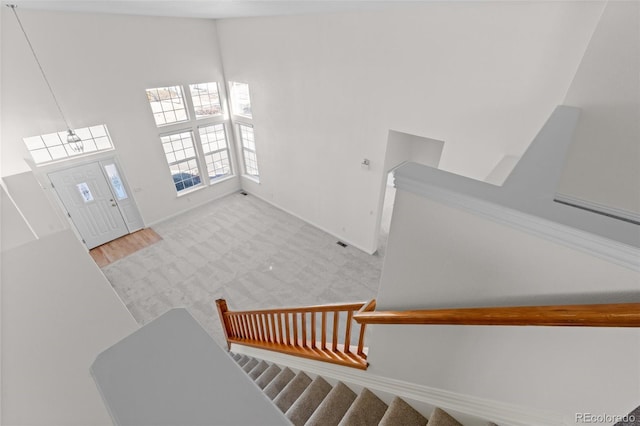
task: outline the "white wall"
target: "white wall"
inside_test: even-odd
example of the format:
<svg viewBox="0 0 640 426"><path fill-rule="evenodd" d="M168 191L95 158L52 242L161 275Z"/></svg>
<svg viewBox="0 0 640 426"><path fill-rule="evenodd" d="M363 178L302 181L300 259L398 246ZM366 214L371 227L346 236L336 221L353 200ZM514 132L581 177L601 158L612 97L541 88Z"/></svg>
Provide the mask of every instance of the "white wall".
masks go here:
<svg viewBox="0 0 640 426"><path fill-rule="evenodd" d="M531 409L555 412L572 419L577 412L625 414L635 407L640 397L640 332L636 329L613 329L549 327L391 326L370 326L370 372L459 393L504 402ZM567 304L640 301L639 274L601 259L449 206L398 189L396 199L376 310L484 306Z"/></svg>
<svg viewBox="0 0 640 426"><path fill-rule="evenodd" d="M46 198L46 193L32 172L31 171L4 177L2 179L11 197L19 208L35 234L39 237L45 236L60 231L69 227L68 224L56 211L53 204L53 200Z"/></svg>
<svg viewBox="0 0 640 426"><path fill-rule="evenodd" d="M222 83L222 73L218 55L215 22L211 20L139 17L117 15L50 12L18 8L21 19L62 107L73 128L105 123L112 137L119 160L146 224L152 223L239 188L239 180L235 179L194 192L187 196L177 198L144 89L169 85L216 81ZM26 43L10 10L2 8L2 152L1 166L3 177L29 171L26 160L30 157L21 138L64 130L64 126Z"/></svg>
<svg viewBox="0 0 640 426"><path fill-rule="evenodd" d="M500 186L502 185L516 165L520 159L518 157L511 155L505 155L502 159L501 158L493 169L487 176L484 180L485 182Z"/></svg>
<svg viewBox="0 0 640 426"><path fill-rule="evenodd" d="M3 186L0 186L0 207L1 211L0 220L0 251L9 250L34 240L37 237L24 219L22 214Z"/></svg>
<svg viewBox="0 0 640 426"><path fill-rule="evenodd" d="M2 252L2 331L2 425L110 425L111 420L89 371L91 365L99 353L137 329L137 324L99 269L70 230L65 230Z"/></svg>
<svg viewBox="0 0 640 426"><path fill-rule="evenodd" d="M444 142L434 139L421 137L401 132L390 130L388 137L385 158L385 163L384 170L387 172L402 163L409 161L434 167L438 167L444 146Z"/></svg>
<svg viewBox="0 0 640 426"><path fill-rule="evenodd" d="M640 3L632 1L613 1L608 3L565 99L565 104L582 108L581 117L576 133L574 142L570 150L563 179L558 189L561 193L640 214L640 91Z"/></svg>
<svg viewBox="0 0 640 426"><path fill-rule="evenodd" d="M453 2L429 2L379 11L315 16L224 20L218 24L226 77L250 84L262 184L249 187L252 192L368 252L375 249L386 143L389 129L446 142L440 167L482 180L505 153L519 155L524 151L555 105L561 103L602 10L602 2ZM369 171L359 167L363 157L372 160Z"/></svg>

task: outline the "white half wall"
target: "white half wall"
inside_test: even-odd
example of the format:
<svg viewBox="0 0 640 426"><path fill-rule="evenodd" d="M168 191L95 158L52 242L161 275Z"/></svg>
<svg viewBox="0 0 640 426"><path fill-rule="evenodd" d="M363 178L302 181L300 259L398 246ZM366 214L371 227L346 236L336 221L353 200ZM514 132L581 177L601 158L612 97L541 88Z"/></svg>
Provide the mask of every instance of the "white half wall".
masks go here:
<svg viewBox="0 0 640 426"><path fill-rule="evenodd" d="M562 102L603 8L600 2L429 2L391 7L384 10L311 16L222 20L217 24L227 79L249 83L261 175L260 185L250 185L253 193L370 253L375 250L383 181L386 145L389 130L445 141L440 168L482 180L505 153L521 155L555 106ZM364 157L372 161L369 170L359 166Z"/></svg>
<svg viewBox="0 0 640 426"><path fill-rule="evenodd" d="M2 283L2 393L2 425L97 425L110 425L112 422L89 371L91 365L99 353L137 329L138 325L85 249L69 229L27 243L2 253L1 279Z"/></svg>
<svg viewBox="0 0 640 426"><path fill-rule="evenodd" d="M494 185L500 186L503 184L518 162L520 158L515 156L509 155L505 155L496 165L493 169L487 176L484 180L485 182L490 183Z"/></svg>
<svg viewBox="0 0 640 426"><path fill-rule="evenodd" d="M30 171L10 176L6 176L2 178L8 192L13 200L24 216L29 225L38 237L42 237L62 230L68 228L67 222L62 220L61 216L57 213L53 205L53 200L46 198L47 193L42 187L33 173Z"/></svg>
<svg viewBox="0 0 640 426"><path fill-rule="evenodd" d="M574 142L570 149L563 177L557 192L592 202L638 214L640 210L640 77L640 3L636 1L610 1L607 5L565 99L564 104L581 108L581 117L577 127Z"/></svg>
<svg viewBox="0 0 640 426"><path fill-rule="evenodd" d="M38 239L32 228L29 227L23 215L9 195L4 186L0 186L0 206L1 210L0 223L0 251L4 252L29 242Z"/></svg>
<svg viewBox="0 0 640 426"><path fill-rule="evenodd" d="M53 12L19 8L20 17L63 110L72 127L84 127L106 123L112 138L121 168L127 179L145 223L154 223L240 188L239 178L233 179L195 191L185 196L177 197L145 91L148 88L216 81L224 88L221 64L219 60L215 21L202 19L163 18L119 15ZM1 89L2 103L2 176L10 176L29 171L29 154L21 138L64 130L64 125L11 10L3 6L0 11L2 22L2 84ZM36 175L43 185L46 181L36 167Z"/></svg>
<svg viewBox="0 0 640 426"><path fill-rule="evenodd" d="M636 407L640 398L640 333L637 329L556 327L408 326L373 326L369 328L369 370L374 374L400 379L439 389L497 401L537 411L556 413L574 425L575 413L586 412L624 415ZM638 272L474 214L398 189L378 298L377 310L394 310L478 306L534 305L640 301L640 276Z"/></svg>

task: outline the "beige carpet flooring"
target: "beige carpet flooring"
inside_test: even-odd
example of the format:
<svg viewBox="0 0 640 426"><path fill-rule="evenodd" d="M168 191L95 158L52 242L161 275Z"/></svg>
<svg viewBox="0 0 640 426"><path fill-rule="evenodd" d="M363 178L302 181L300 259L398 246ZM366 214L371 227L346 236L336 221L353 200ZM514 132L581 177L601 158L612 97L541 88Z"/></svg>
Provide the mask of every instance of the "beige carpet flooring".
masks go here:
<svg viewBox="0 0 640 426"><path fill-rule="evenodd" d="M363 301L376 297L383 258L378 255L369 255L351 246L345 248L336 244L336 238L250 195L246 196L236 193L154 226L155 231L162 237L161 241L102 268L103 272L137 321L145 324L173 307L185 307L220 344L225 343L214 304L216 298L225 298L231 310L239 310Z"/></svg>

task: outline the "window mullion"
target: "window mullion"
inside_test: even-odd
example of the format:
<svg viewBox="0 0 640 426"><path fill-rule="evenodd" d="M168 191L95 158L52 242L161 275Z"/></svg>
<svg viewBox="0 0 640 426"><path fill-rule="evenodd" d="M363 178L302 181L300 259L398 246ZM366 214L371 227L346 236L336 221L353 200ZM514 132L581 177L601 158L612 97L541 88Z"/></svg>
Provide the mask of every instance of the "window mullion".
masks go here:
<svg viewBox="0 0 640 426"><path fill-rule="evenodd" d="M199 130L196 125L192 132L194 139L194 146L196 153L196 158L198 166L200 172L201 180L208 185L210 184L209 172L207 168L204 150L202 146L202 143Z"/></svg>

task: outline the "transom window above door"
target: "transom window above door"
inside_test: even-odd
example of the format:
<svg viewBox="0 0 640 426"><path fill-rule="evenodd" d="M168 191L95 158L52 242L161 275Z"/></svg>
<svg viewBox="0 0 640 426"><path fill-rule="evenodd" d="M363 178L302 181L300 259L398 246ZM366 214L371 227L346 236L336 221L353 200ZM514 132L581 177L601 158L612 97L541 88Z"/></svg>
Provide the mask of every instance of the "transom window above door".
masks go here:
<svg viewBox="0 0 640 426"><path fill-rule="evenodd" d="M76 142L72 145L67 141L68 131L62 131L54 133L24 138L23 140L33 159L36 164L40 165L69 158L101 151L113 150L113 146L106 125L97 125L95 126L75 129L75 133L81 140L81 142Z"/></svg>

